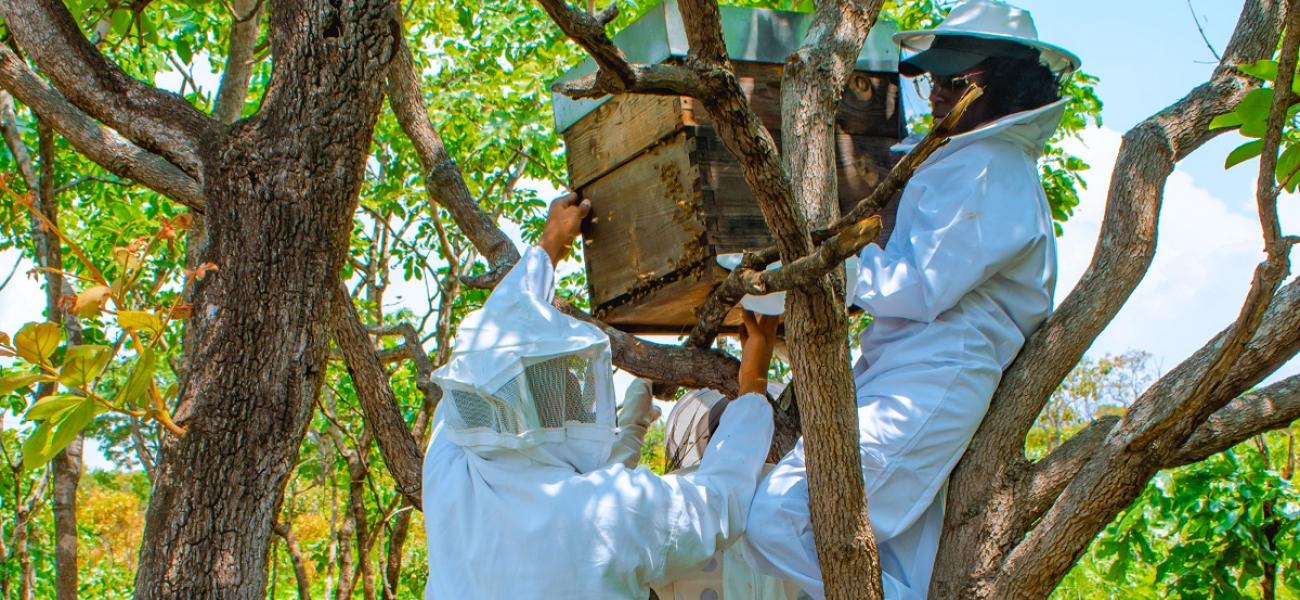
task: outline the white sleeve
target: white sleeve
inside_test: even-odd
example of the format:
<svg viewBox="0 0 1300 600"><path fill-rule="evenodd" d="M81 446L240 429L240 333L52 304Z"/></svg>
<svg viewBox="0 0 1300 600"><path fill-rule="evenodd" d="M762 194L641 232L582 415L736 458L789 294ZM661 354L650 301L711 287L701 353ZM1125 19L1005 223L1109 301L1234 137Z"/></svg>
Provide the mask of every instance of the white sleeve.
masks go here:
<svg viewBox="0 0 1300 600"><path fill-rule="evenodd" d="M635 514L629 515L630 536L628 548L637 548L645 558L638 577L643 584L659 584L669 582L706 563L719 548L725 548L743 534L748 512L770 444L773 430L772 411L766 399L757 394L747 394L729 403L697 469L691 474L657 476L643 468L623 472L630 479L616 484L623 491L627 505Z"/></svg>
<svg viewBox="0 0 1300 600"><path fill-rule="evenodd" d="M996 273L1001 266L1031 245L1034 238L1042 234L1038 225L1040 184L1035 173L1026 173L1020 161L994 160L972 161L958 153L941 162L931 166L908 183L907 195L916 194L912 219L906 231L894 231L905 239L891 240L886 250L873 243L862 250L853 303L875 315L929 322L957 304L962 297Z"/></svg>

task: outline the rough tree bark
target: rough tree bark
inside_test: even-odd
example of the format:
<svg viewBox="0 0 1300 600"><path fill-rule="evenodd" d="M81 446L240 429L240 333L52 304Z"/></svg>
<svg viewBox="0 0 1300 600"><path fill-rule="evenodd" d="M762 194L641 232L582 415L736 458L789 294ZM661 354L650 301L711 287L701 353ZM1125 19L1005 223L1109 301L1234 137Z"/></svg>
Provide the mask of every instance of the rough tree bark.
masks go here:
<svg viewBox="0 0 1300 600"><path fill-rule="evenodd" d="M157 476L147 518L136 588L137 598L260 597L266 586L267 548L275 515L320 387L330 332L328 317L335 306L333 286L345 256L352 217L381 97L382 79L399 37L396 6L388 0L339 3L326 0L288 0L270 5L271 46L275 69L259 114L225 128L181 99L131 79L90 46L61 2L6 0L0 7L8 27L62 96L86 114L120 133L137 146L164 159L201 186L209 237L202 259L221 268L196 286L194 347L186 349L190 366L177 414L188 430L183 438L166 440L158 457Z"/></svg>

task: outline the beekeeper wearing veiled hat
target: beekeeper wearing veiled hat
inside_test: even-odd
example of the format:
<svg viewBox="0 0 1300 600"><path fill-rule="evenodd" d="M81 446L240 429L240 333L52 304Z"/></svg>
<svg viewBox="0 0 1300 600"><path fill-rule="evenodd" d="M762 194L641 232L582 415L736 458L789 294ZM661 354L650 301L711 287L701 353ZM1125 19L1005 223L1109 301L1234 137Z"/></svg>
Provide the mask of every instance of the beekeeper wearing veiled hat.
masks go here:
<svg viewBox="0 0 1300 600"><path fill-rule="evenodd" d="M931 101L935 119L946 116L968 85L977 84L986 92L965 114L954 137L917 170L901 196L894 230L884 249L872 243L861 252L854 302L875 317L861 337L861 356L855 365L861 457L870 517L879 546L886 598L925 598L942 526L945 482L981 421L1000 378L1027 338L1050 313L1056 276L1056 254L1051 213L1039 177L1037 161L1064 114L1058 83L1080 66L1077 56L1039 40L1030 13L996 0L970 0L956 5L944 22L933 30L898 33L894 40L915 54L901 62L900 71L908 76L926 75L932 80ZM810 525L803 445L801 441L761 483L749 515L748 554L760 569L795 582L816 599L824 594Z"/></svg>
<svg viewBox="0 0 1300 600"><path fill-rule="evenodd" d="M653 418L649 384L639 379L629 390L616 426L609 339L598 326L569 317L553 307L554 266L567 252L590 205L569 195L553 204L539 247L530 248L490 295L483 308L465 317L458 330L451 360L434 374L444 393L423 467L423 504L430 569L425 598L439 600L588 598L645 600L650 587L705 565L719 547L732 543L743 531L747 511L772 435L772 412L761 392L775 337L775 319L753 323L741 360L741 396L729 404L695 474L659 477L645 469L633 469L645 428Z"/></svg>

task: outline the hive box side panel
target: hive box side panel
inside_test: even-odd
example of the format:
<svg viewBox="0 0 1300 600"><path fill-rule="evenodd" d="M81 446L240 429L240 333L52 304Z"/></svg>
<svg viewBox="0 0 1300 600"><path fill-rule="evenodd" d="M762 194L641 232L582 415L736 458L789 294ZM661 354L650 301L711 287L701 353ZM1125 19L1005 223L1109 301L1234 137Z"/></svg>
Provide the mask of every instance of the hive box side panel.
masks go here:
<svg viewBox="0 0 1300 600"><path fill-rule="evenodd" d="M613 170L655 144L681 130L684 125L683 112L683 99L678 97L631 94L619 94L568 129L564 134L571 187L576 189Z"/></svg>
<svg viewBox="0 0 1300 600"><path fill-rule="evenodd" d="M729 154L711 128L702 127L697 131L696 145L705 201L710 243L716 253L740 252L762 248L774 243L763 219L762 213L749 189L738 164ZM888 151L897 139L872 136L856 136L837 131L835 142L837 149L838 201L842 215L855 206L873 190L886 175L899 156Z"/></svg>
<svg viewBox="0 0 1300 600"><path fill-rule="evenodd" d="M904 134L898 74L857 71L851 74L836 116L836 124L840 131L853 135L901 139ZM735 69L738 82L750 105L765 126L775 134L781 127L781 97L780 86L784 65L763 63L735 62ZM711 118L699 103L688 99L685 103L699 125L712 126Z"/></svg>
<svg viewBox="0 0 1300 600"><path fill-rule="evenodd" d="M708 251L704 226L700 216L699 174L691 159L694 144L691 131L685 130L583 187L581 193L592 201L592 214L583 227L583 243L592 304L598 311L613 304L632 301L666 277L681 273L704 261Z"/></svg>

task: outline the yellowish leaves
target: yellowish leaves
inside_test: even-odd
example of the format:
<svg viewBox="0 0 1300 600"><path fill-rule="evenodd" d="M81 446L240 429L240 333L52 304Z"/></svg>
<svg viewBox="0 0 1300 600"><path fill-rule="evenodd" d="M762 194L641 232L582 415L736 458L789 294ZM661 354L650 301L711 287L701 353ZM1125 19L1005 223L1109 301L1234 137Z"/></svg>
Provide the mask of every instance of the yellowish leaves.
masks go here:
<svg viewBox="0 0 1300 600"><path fill-rule="evenodd" d="M122 388L115 400L115 406L121 407L128 403L140 406L145 405L140 400L148 389L152 381L155 365L155 354L150 346L145 346L143 351L133 368L126 383Z"/></svg>
<svg viewBox="0 0 1300 600"><path fill-rule="evenodd" d="M64 356L63 362L59 372L59 382L71 388L76 388L93 382L104 369L113 356L111 347L103 345L78 345L68 349Z"/></svg>
<svg viewBox="0 0 1300 600"><path fill-rule="evenodd" d="M21 388L27 387L40 381L44 381L49 379L48 377L38 373L25 373L7 376L0 378L0 396L5 396L10 394Z"/></svg>
<svg viewBox="0 0 1300 600"><path fill-rule="evenodd" d="M108 286L101 285L97 285L78 294L73 304L72 311L81 317L86 318L98 316L102 311L111 291Z"/></svg>
<svg viewBox="0 0 1300 600"><path fill-rule="evenodd" d="M157 315L143 311L120 311L118 314L118 324L122 329L144 331L156 334L162 332L163 328L163 324Z"/></svg>
<svg viewBox="0 0 1300 600"><path fill-rule="evenodd" d="M40 398L27 412L23 417L28 421L41 421L55 419L62 416L67 412L75 408L87 400L83 397L69 394L56 394Z"/></svg>
<svg viewBox="0 0 1300 600"><path fill-rule="evenodd" d="M101 408L93 399L76 396L54 396L68 402L68 406L58 405L48 408L51 415L41 422L22 445L22 458L23 468L29 470L41 467L62 450L101 412Z"/></svg>
<svg viewBox="0 0 1300 600"><path fill-rule="evenodd" d="M18 356L34 364L46 364L50 356L55 352L62 340L62 330L58 324L50 322L43 323L28 323L21 328L14 338L14 346Z"/></svg>

